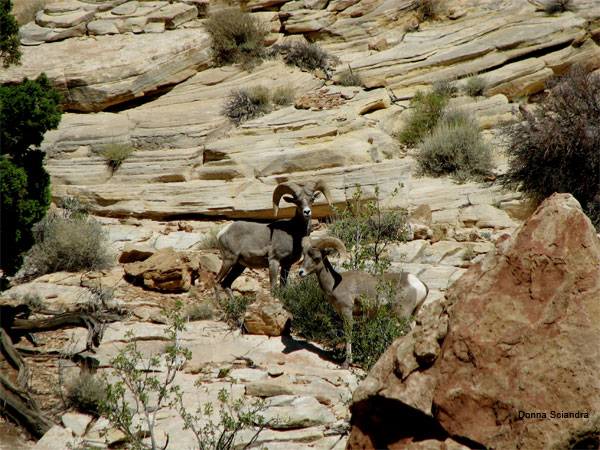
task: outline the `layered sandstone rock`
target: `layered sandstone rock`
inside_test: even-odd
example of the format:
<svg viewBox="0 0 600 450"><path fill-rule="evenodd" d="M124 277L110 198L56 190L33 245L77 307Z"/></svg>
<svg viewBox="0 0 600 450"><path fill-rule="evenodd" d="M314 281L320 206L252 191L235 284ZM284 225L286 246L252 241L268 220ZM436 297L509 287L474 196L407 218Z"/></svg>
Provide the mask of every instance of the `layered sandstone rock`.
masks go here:
<svg viewBox="0 0 600 450"><path fill-rule="evenodd" d="M513 236L499 243L494 251L466 272L448 291L444 300L425 309L414 332L389 348L354 395L353 416L354 426L349 447L356 448L367 445L395 448L420 448L418 441L425 439L444 441L450 438L466 445L490 448L574 448L600 444L600 383L597 375L600 371L600 244L594 229L577 202L569 194L556 194L544 202Z"/></svg>

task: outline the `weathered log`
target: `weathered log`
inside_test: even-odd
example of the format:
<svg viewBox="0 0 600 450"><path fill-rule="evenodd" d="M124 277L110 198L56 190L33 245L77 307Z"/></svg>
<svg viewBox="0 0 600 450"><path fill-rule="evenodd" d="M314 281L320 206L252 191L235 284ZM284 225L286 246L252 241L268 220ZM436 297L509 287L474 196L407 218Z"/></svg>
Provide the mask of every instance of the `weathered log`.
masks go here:
<svg viewBox="0 0 600 450"><path fill-rule="evenodd" d="M41 438L54 424L51 420L44 416L38 407L36 402L28 394L21 391L13 385L0 373L0 413L26 429L31 435L37 438Z"/></svg>

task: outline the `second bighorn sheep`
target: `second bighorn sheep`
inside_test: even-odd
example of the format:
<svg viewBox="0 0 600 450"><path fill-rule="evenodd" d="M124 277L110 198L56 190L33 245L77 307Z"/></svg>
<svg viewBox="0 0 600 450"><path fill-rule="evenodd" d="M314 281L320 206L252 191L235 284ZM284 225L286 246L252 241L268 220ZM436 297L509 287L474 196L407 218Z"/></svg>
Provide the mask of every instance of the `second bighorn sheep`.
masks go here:
<svg viewBox="0 0 600 450"><path fill-rule="evenodd" d="M356 270L338 273L327 259L332 250L336 250L344 257L347 253L342 241L333 237L325 237L314 241L309 237L304 237L302 243L304 259L298 272L301 277L305 277L313 273L317 276L319 284L325 295L336 311L345 321L345 342L346 359L342 367L348 367L352 362L352 352L351 339L353 318L364 314L363 303L365 299L377 299L377 278L366 272ZM395 315L399 318L408 318L415 315L423 303L428 294L428 286L414 275L406 272L400 273L385 273L382 280L386 283L391 283L395 293L393 301Z"/></svg>
<svg viewBox="0 0 600 450"><path fill-rule="evenodd" d="M274 190L272 198L275 218L277 215L281 198L297 207L293 218L277 220L268 224L244 221L238 221L226 226L217 236L218 246L222 256L222 265L215 279L215 295L220 300L219 285L225 289L229 297L233 299L231 288L232 283L247 268L269 268L270 287L272 293L277 285L277 275L281 269L281 285L285 284L291 266L300 259L302 252L302 238L309 235L311 227L312 205L321 192L331 206L331 194L325 182L321 179L307 183L302 187L292 182L279 183Z"/></svg>

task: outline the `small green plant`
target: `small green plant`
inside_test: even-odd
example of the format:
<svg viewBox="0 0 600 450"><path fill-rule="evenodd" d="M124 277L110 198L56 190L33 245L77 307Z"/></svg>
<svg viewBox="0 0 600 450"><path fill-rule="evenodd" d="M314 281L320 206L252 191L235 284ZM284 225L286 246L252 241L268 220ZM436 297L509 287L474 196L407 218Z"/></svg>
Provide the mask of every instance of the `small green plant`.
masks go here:
<svg viewBox="0 0 600 450"><path fill-rule="evenodd" d="M357 86L362 87L364 84L363 80L359 73L353 71L350 65L347 70L345 70L338 75L336 84L344 86Z"/></svg>
<svg viewBox="0 0 600 450"><path fill-rule="evenodd" d="M211 402L199 407L195 414L189 413L184 405L182 388L175 383L177 375L184 365L192 356L190 350L180 345L179 334L185 330L185 319L180 313L181 303L177 302L173 309L162 311L168 318L169 324L165 330L168 342L163 351L164 366L159 369L162 359L155 355L147 359L142 355L133 332L126 333L131 342L112 360L112 373L105 376L106 386L106 398L102 405L102 414L110 420L111 425L123 433L131 449L142 450L147 449L156 450L167 447L159 444L156 429L157 414L164 408L175 408L183 420L185 429L189 429L194 433L199 449L204 450L212 449L227 450L233 449L235 438L238 432L244 429L255 429L255 434L245 448L253 444L266 424L263 417L259 414L265 407L265 403L259 400L247 405L243 399L233 400L225 389L219 392L219 404L218 421L214 422L215 416ZM197 380L195 385L200 387L201 381ZM169 435L164 437L168 444Z"/></svg>
<svg viewBox="0 0 600 450"><path fill-rule="evenodd" d="M560 13L567 11L574 9L573 8L572 0L546 0L543 6L543 11L550 15Z"/></svg>
<svg viewBox="0 0 600 450"><path fill-rule="evenodd" d="M600 76L584 66L574 66L568 74L549 83L550 93L535 110L529 110L524 104L520 109L521 121L505 128L504 132L509 142L507 153L509 160L509 169L504 180L506 186L510 188L518 188L535 201L540 201L556 192L569 192L580 202L584 210L596 226L600 228L600 126Z"/></svg>
<svg viewBox="0 0 600 450"><path fill-rule="evenodd" d="M357 183L352 199L347 204L345 210L334 209L334 218L329 228L331 234L343 241L349 253L350 258L344 265L345 269L360 270L367 270L374 274L382 274L389 266L389 261L385 254L388 246L394 242L406 240L406 212L402 210L383 210L378 187L375 188L375 199L363 202L363 190ZM397 188L391 194L392 198L398 194Z"/></svg>
<svg viewBox="0 0 600 450"><path fill-rule="evenodd" d="M443 110L447 103L449 98L448 94L433 91L426 93L418 91L410 102L411 109L407 123L398 135L400 142L407 145L413 145L420 141L434 128L442 114Z"/></svg>
<svg viewBox="0 0 600 450"><path fill-rule="evenodd" d="M452 111L440 122L429 136L425 138L417 156L418 167L421 173L436 177L450 175L460 182L464 182L470 179L481 180L484 176L489 174L493 166L491 149L485 143L480 135L477 123L474 119L461 112Z"/></svg>
<svg viewBox="0 0 600 450"><path fill-rule="evenodd" d="M81 412L90 414L97 417L101 415L103 406L107 400L106 391L107 385L104 380L95 376L87 371L82 371L79 376L67 383L66 390L66 398L69 405L74 407Z"/></svg>
<svg viewBox="0 0 600 450"><path fill-rule="evenodd" d="M184 318L189 321L206 320L213 319L217 313L215 307L208 301L201 301L203 302L195 303L191 304L186 307L183 313ZM195 291L190 288L190 294ZM195 289L195 285L193 288Z"/></svg>
<svg viewBox="0 0 600 450"><path fill-rule="evenodd" d="M243 122L271 112L272 108L269 90L263 86L252 86L254 87L236 89L232 90L227 101L222 110L222 114L229 118L234 124L238 125Z"/></svg>
<svg viewBox="0 0 600 450"><path fill-rule="evenodd" d="M264 58L266 54L264 48L264 39L268 32L267 27L257 18L249 13L236 8L229 7L210 12L204 24L205 28L210 35L213 60L217 66L229 65L238 63L245 67L251 67Z"/></svg>
<svg viewBox="0 0 600 450"><path fill-rule="evenodd" d="M224 387L218 394L220 423L213 422L214 409L211 403L198 408L195 414L188 412L184 406L182 393L177 390L177 409L184 422L184 429L191 429L196 439L199 450L227 450L235 448L248 449L255 443L259 435L266 425L264 418L260 413L266 409L266 401L257 399L249 405L242 399L233 400L229 392ZM255 433L248 442L242 447L235 442L236 437L243 429L254 429ZM198 379L195 384L198 388L202 384Z"/></svg>
<svg viewBox="0 0 600 450"><path fill-rule="evenodd" d="M463 88L466 95L473 97L481 96L485 94L485 93L489 88L489 82L484 78L480 76L476 76L469 78Z"/></svg>
<svg viewBox="0 0 600 450"><path fill-rule="evenodd" d="M180 344L178 334L185 329L185 323L178 311L180 303L172 310L162 311L171 320L165 331L168 341L163 355L166 368L164 376L158 377L161 360L157 355L147 359L142 355L132 330L126 334L131 342L125 346L111 362L112 374L106 376L106 399L102 406L103 414L115 428L122 432L133 449L146 449L159 450L158 437L155 432L157 413L165 406L175 406L177 401L174 382L177 374L185 362L191 358L191 352ZM150 444L145 442L146 437L150 439Z"/></svg>
<svg viewBox="0 0 600 450"><path fill-rule="evenodd" d="M455 94L458 90L453 80L449 79L443 79L445 80L440 80L433 83L432 87L432 91L444 97L448 98Z"/></svg>
<svg viewBox="0 0 600 450"><path fill-rule="evenodd" d="M104 145L100 152L101 156L105 159L106 164L110 172L113 173L120 168L124 161L130 157L133 154L134 150L132 146L127 144L114 142Z"/></svg>
<svg viewBox="0 0 600 450"><path fill-rule="evenodd" d="M25 280L42 275L59 271L66 271L75 272L85 270L101 270L110 267L114 261L114 256L110 252L107 242L107 236L101 224L95 219L79 211L64 210L60 212L54 212L49 214L42 220L34 226L34 234L36 242L32 248L25 254L23 266L17 277Z"/></svg>
<svg viewBox="0 0 600 450"><path fill-rule="evenodd" d="M233 301L227 295L220 305L223 309L226 322L234 329L239 329L243 326L244 316L248 306L256 299L254 295L246 295L242 296L235 296Z"/></svg>
<svg viewBox="0 0 600 450"><path fill-rule="evenodd" d="M287 106L293 103L295 97L295 93L294 89L290 86L286 85L287 86L280 86L275 89L272 94L271 99L272 103L278 106Z"/></svg>
<svg viewBox="0 0 600 450"><path fill-rule="evenodd" d="M204 250L213 249L217 249L218 247L217 235L221 231L222 227L211 227L207 233L200 241L198 244L198 249Z"/></svg>
<svg viewBox="0 0 600 450"><path fill-rule="evenodd" d="M319 69L328 74L329 64L333 57L323 50L316 43L308 43L301 41L297 41L291 44L275 45L270 49L269 55L274 56L281 54L285 63L292 66L295 66L303 70L312 71Z"/></svg>

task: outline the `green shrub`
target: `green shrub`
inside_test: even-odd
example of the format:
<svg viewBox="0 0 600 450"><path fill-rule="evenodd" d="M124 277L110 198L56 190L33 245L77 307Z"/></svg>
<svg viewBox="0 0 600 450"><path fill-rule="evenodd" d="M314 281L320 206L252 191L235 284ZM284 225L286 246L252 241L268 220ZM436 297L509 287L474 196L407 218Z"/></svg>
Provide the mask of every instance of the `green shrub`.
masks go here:
<svg viewBox="0 0 600 450"><path fill-rule="evenodd" d="M66 387L66 397L70 405L76 408L78 411L91 414L95 416L100 416L102 412L102 408L107 398L105 390L107 385L105 381L96 377L92 374L86 371L82 371L79 376L71 380Z"/></svg>
<svg viewBox="0 0 600 450"><path fill-rule="evenodd" d="M295 93L294 89L290 86L281 86L276 88L273 92L271 98L272 103L278 106L287 106L293 103L295 97Z"/></svg>
<svg viewBox="0 0 600 450"><path fill-rule="evenodd" d="M113 142L103 146L100 152L101 156L105 159L106 164L110 172L113 173L121 166L123 162L127 159L133 154L134 150L132 146L124 143Z"/></svg>
<svg viewBox="0 0 600 450"><path fill-rule="evenodd" d="M234 124L238 125L243 122L271 112L272 108L269 90L263 86L252 86L254 87L236 89L232 90L227 101L222 110L222 114L229 118Z"/></svg>
<svg viewBox="0 0 600 450"><path fill-rule="evenodd" d="M567 75L551 82L549 95L532 111L520 107L522 121L503 129L510 143L507 152L509 160L509 168L505 178L505 186L513 188L518 188L536 201L540 201L556 192L569 192L579 201L596 226L600 226L600 129L600 76L591 72L582 66L574 66Z"/></svg>
<svg viewBox="0 0 600 450"><path fill-rule="evenodd" d="M43 166L45 154L38 149L45 132L58 127L61 117L59 110L60 96L50 85L48 78L43 73L35 80L24 79L23 84L0 87L0 147L3 153L0 159L1 195L0 204L1 238L2 256L0 266L5 275L15 275L22 263L22 253L30 248L34 244L33 225L44 217L51 201L50 178Z"/></svg>
<svg viewBox="0 0 600 450"><path fill-rule="evenodd" d="M330 348L334 348L344 343L344 329L342 317L336 313L332 305L325 297L315 276L311 276L297 280L291 280L285 285L279 288L278 295L284 306L292 315L291 330L306 339L317 342Z"/></svg>
<svg viewBox="0 0 600 450"><path fill-rule="evenodd" d="M433 92L445 97L449 98L450 97L457 92L457 88L453 80L446 79L444 80L440 80L433 83L432 88Z"/></svg>
<svg viewBox="0 0 600 450"><path fill-rule="evenodd" d="M489 82L484 78L479 76L475 76L468 79L468 80L464 86L464 92L469 96L473 97L480 96L484 95L489 88Z"/></svg>
<svg viewBox="0 0 600 450"><path fill-rule="evenodd" d="M222 227L211 227L204 237L202 238L198 244L198 249L204 250L213 249L217 249L218 247L217 235L221 231Z"/></svg>
<svg viewBox="0 0 600 450"><path fill-rule="evenodd" d="M106 233L98 221L84 214L71 212L67 210L62 213L50 213L44 219L34 226L35 244L25 255L22 271L20 272L25 279L59 271L65 271L74 272L86 270L101 270L111 266L115 257L110 253L106 240Z"/></svg>
<svg viewBox="0 0 600 450"><path fill-rule="evenodd" d="M253 295L235 296L233 301L226 295L224 299L221 303L221 307L223 308L225 321L234 329L238 329L242 328L244 321L244 315L247 309L248 305L255 301L256 297Z"/></svg>
<svg viewBox="0 0 600 450"><path fill-rule="evenodd" d="M449 175L461 182L471 179L479 180L489 173L493 167L491 150L484 142L479 132L477 123L473 118L457 113L453 113L439 123L430 135L424 139L417 157L418 166L421 173L437 177L440 176Z"/></svg>
<svg viewBox="0 0 600 450"><path fill-rule="evenodd" d="M309 71L313 71L318 69L323 70L327 75L332 56L323 50L315 43L308 43L301 41L297 41L291 44L276 45L272 46L269 52L270 56L282 55L284 62L288 65L295 66L301 69Z"/></svg>
<svg viewBox="0 0 600 450"><path fill-rule="evenodd" d="M212 319L217 315L217 311L210 301L199 301L186 306L182 313L183 318L188 321L208 320ZM192 291L190 288L190 295Z"/></svg>
<svg viewBox="0 0 600 450"><path fill-rule="evenodd" d="M573 10L572 0L546 0L543 6L543 11L549 14L554 14L563 12Z"/></svg>
<svg viewBox="0 0 600 450"><path fill-rule="evenodd" d="M337 78L337 82L336 84L344 86L357 86L362 87L364 84L362 77L358 73L354 71L350 68L341 72Z"/></svg>
<svg viewBox="0 0 600 450"><path fill-rule="evenodd" d="M423 93L422 91L418 91L410 102L411 109L407 123L398 135L399 140L406 145L410 145L415 144L423 139L436 125L448 101L449 96L438 92Z"/></svg>
<svg viewBox="0 0 600 450"><path fill-rule="evenodd" d="M0 59L2 63L2 67L6 68L14 64L20 64L21 54L20 47L20 41L18 33L19 29L17 22L11 13L13 6L11 0L0 0Z"/></svg>
<svg viewBox="0 0 600 450"><path fill-rule="evenodd" d="M265 57L264 39L268 32L267 27L258 19L254 16L237 8L223 8L209 13L204 25L211 38L212 57L216 65L220 66L239 63L245 66L252 66Z"/></svg>

